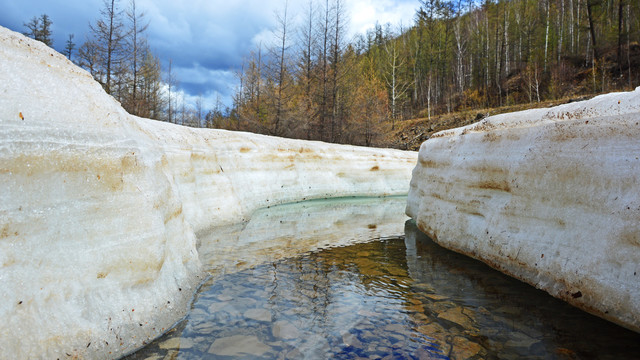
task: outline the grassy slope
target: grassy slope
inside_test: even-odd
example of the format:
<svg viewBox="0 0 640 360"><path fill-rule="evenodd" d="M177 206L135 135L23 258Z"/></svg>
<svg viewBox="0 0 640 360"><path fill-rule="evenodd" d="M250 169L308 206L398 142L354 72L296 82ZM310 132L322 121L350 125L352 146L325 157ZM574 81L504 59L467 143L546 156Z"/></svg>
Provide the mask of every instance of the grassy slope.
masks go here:
<svg viewBox="0 0 640 360"><path fill-rule="evenodd" d="M536 103L512 105L497 108L468 110L452 113L432 116L431 119L425 118L412 119L397 122L394 131L389 128L381 135L380 141L382 146L406 150L418 150L422 142L426 140L434 133L440 131L472 124L488 116L534 108L550 107L570 102L588 99L592 96L586 96L578 98L568 98L557 100L553 100Z"/></svg>

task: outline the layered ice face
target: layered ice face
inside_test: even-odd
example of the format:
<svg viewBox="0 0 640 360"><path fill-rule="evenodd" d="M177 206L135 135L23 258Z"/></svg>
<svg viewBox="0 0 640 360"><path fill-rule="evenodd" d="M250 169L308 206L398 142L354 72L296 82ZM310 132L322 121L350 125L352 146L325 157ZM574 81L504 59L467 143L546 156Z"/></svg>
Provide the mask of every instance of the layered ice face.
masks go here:
<svg viewBox="0 0 640 360"><path fill-rule="evenodd" d="M435 134L420 148L418 165L414 169L406 214L415 219L419 228L443 246L471 256L585 310L636 331L640 331L640 169L640 87L632 92L607 94L582 102L572 103L548 109L538 109L490 117L476 124Z"/></svg>
<svg viewBox="0 0 640 360"><path fill-rule="evenodd" d="M259 207L325 197L394 195L407 194L411 171L417 160L417 153L326 144L217 130L187 128L129 115L91 76L45 45L0 27L0 299L0 346L2 354L16 358L114 358L137 349L172 326L185 315L194 290L204 277L197 253L195 233L216 226L244 221Z"/></svg>

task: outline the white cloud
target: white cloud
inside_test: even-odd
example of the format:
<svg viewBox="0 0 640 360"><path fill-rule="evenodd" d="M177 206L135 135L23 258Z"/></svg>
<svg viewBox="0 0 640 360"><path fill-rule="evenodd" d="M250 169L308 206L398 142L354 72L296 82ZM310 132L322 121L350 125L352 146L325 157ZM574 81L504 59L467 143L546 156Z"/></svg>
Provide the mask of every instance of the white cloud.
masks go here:
<svg viewBox="0 0 640 360"><path fill-rule="evenodd" d="M381 26L389 22L395 30L401 26L407 28L413 25L414 16L419 5L418 1L396 0L350 0L348 4L351 16L351 27L352 35L363 34L368 30L373 29L377 21Z"/></svg>
<svg viewBox="0 0 640 360"><path fill-rule="evenodd" d="M271 46L274 41L274 34L273 29L269 28L265 28L259 32L254 35L251 42L256 50L259 47L265 48L265 46Z"/></svg>

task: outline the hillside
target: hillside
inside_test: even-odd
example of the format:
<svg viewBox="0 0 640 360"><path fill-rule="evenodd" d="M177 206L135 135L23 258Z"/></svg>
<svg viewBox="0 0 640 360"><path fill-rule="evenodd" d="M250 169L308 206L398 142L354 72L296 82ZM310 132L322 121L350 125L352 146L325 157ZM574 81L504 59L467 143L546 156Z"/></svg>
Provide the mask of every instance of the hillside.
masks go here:
<svg viewBox="0 0 640 360"><path fill-rule="evenodd" d="M440 131L468 125L481 120L488 116L536 108L542 108L551 107L567 103L589 99L592 95L578 97L544 101L539 103L533 103L521 104L492 108L474 109L433 116L430 119L425 117L407 120L396 123L395 129L389 129L381 135L380 142L381 146L405 150L411 150L415 151L419 150L421 144L433 134Z"/></svg>

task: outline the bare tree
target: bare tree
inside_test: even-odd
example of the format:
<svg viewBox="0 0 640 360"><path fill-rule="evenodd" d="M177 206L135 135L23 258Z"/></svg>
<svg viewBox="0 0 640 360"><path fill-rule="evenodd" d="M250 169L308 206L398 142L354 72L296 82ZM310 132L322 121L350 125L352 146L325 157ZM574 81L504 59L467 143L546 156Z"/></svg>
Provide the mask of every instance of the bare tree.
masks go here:
<svg viewBox="0 0 640 360"><path fill-rule="evenodd" d="M99 48L96 42L92 40L86 40L80 47L78 51L76 63L80 66L87 70L92 75L95 80L100 81L103 77L101 58Z"/></svg>
<svg viewBox="0 0 640 360"><path fill-rule="evenodd" d="M330 40L329 36L330 34L330 13L329 0L325 0L324 15L322 20L320 29L322 36L322 46L319 51L321 74L320 80L321 86L321 91L319 109L319 123L318 136L320 140L326 140L325 132L328 118L328 97L329 67L328 60Z"/></svg>
<svg viewBox="0 0 640 360"><path fill-rule="evenodd" d="M547 69L547 61L549 36L550 22L550 0L546 0L545 2L546 16L545 36L544 55L544 71L548 70Z"/></svg>
<svg viewBox="0 0 640 360"><path fill-rule="evenodd" d="M139 111L138 94L140 70L140 64L143 60L144 49L146 48L146 38L143 36L149 24L144 22L144 13L136 11L136 0L131 0L126 14L130 24L130 31L128 31L127 43L127 49L131 74L130 97L127 102L129 111L137 115Z"/></svg>
<svg viewBox="0 0 640 360"><path fill-rule="evenodd" d="M203 115L203 98L202 94L199 94L195 102L195 116L197 121L198 127L202 127Z"/></svg>
<svg viewBox="0 0 640 360"><path fill-rule="evenodd" d="M39 17L34 17L27 23L22 24L29 30L23 34L30 37L36 40L40 41L51 47L53 43L51 28L52 22L47 14L43 14Z"/></svg>
<svg viewBox="0 0 640 360"><path fill-rule="evenodd" d="M453 26L453 30L454 34L456 47L455 46L456 54L456 84L459 92L463 92L465 87L465 75L463 62L466 55L466 49L468 38L462 16L463 0L458 0L457 12L455 22Z"/></svg>
<svg viewBox="0 0 640 360"><path fill-rule="evenodd" d="M147 48L141 65L139 81L140 95L139 117L140 116L156 119L162 119L165 114L166 99L164 95L162 81L162 74L161 65L159 59L152 54Z"/></svg>
<svg viewBox="0 0 640 360"><path fill-rule="evenodd" d="M262 45L259 44L257 52L253 51L243 65L243 70L238 75L240 78L242 93L235 97L236 105L236 109L238 116L238 122L242 122L241 126L245 130L252 131L265 132L265 129L260 128L263 110L262 101L263 76L262 61Z"/></svg>
<svg viewBox="0 0 640 360"><path fill-rule="evenodd" d="M586 9L587 7L587 13L589 25L589 29L591 42L594 62L598 59L598 53L597 51L595 30L593 18L593 8L598 1L594 0L587 0Z"/></svg>
<svg viewBox="0 0 640 360"><path fill-rule="evenodd" d="M346 26L346 10L344 6L344 0L334 0L333 8L334 18L333 37L331 47L332 92L331 97L332 103L331 126L330 141L336 142L341 134L342 123L343 119L340 113L339 93L340 89L339 80L342 69L342 65L341 60L344 43L344 39Z"/></svg>
<svg viewBox="0 0 640 360"><path fill-rule="evenodd" d="M307 13L305 15L305 19L300 29L300 39L301 45L299 58L300 78L303 84L304 96L304 111L303 115L306 119L306 138L311 140L311 126L314 122L313 115L312 87L314 62L313 51L317 44L316 38L314 35L314 28L315 12L313 0L309 0Z"/></svg>
<svg viewBox="0 0 640 360"><path fill-rule="evenodd" d="M405 67L406 59L402 54L399 46L401 42L397 39L385 43L386 63L387 70L385 76L386 85L390 91L391 109L392 129L395 129L395 122L398 117L398 111L397 109L399 100L405 97L407 91L410 84L401 79L400 72Z"/></svg>
<svg viewBox="0 0 640 360"><path fill-rule="evenodd" d="M283 114L283 91L286 87L285 78L287 72L286 53L289 47L287 41L287 27L289 22L287 13L288 7L288 1L285 2L282 16L278 15L277 17L279 29L276 35L279 41L279 50L276 54L276 64L275 74L277 83L275 84L277 88L275 115L273 133L275 135L280 135L281 131L281 126Z"/></svg>
<svg viewBox="0 0 640 360"><path fill-rule="evenodd" d="M622 35L623 15L624 1L618 0L618 15L617 38L617 60L618 64L619 72L622 73L622 55L621 51L622 45Z"/></svg>
<svg viewBox="0 0 640 360"><path fill-rule="evenodd" d="M27 23L23 23L23 26L27 28L27 31L23 33L26 36L28 36L36 40L39 40L40 34L40 30L41 26L40 22L40 18L39 18L35 16Z"/></svg>
<svg viewBox="0 0 640 360"><path fill-rule="evenodd" d="M261 106L260 97L261 93L262 67L262 45L260 42L257 57L257 66L255 74L255 86L256 102L255 113L256 117L256 121L260 122L261 112Z"/></svg>
<svg viewBox="0 0 640 360"><path fill-rule="evenodd" d="M89 25L100 54L105 77L103 81L103 85L106 91L111 94L112 79L113 71L122 60L123 53L122 48L124 44L124 40L127 35L124 28L121 18L121 13L117 7L116 0L104 0L104 7L101 11L102 18L97 21L95 25Z"/></svg>
<svg viewBox="0 0 640 360"><path fill-rule="evenodd" d="M177 110L177 98L171 90L177 88L177 79L173 70L172 59L170 59L169 62L168 70L166 74L165 83L168 89L168 99L167 97L168 105L168 111L167 115L168 117L167 122L177 123L177 118L176 114Z"/></svg>

